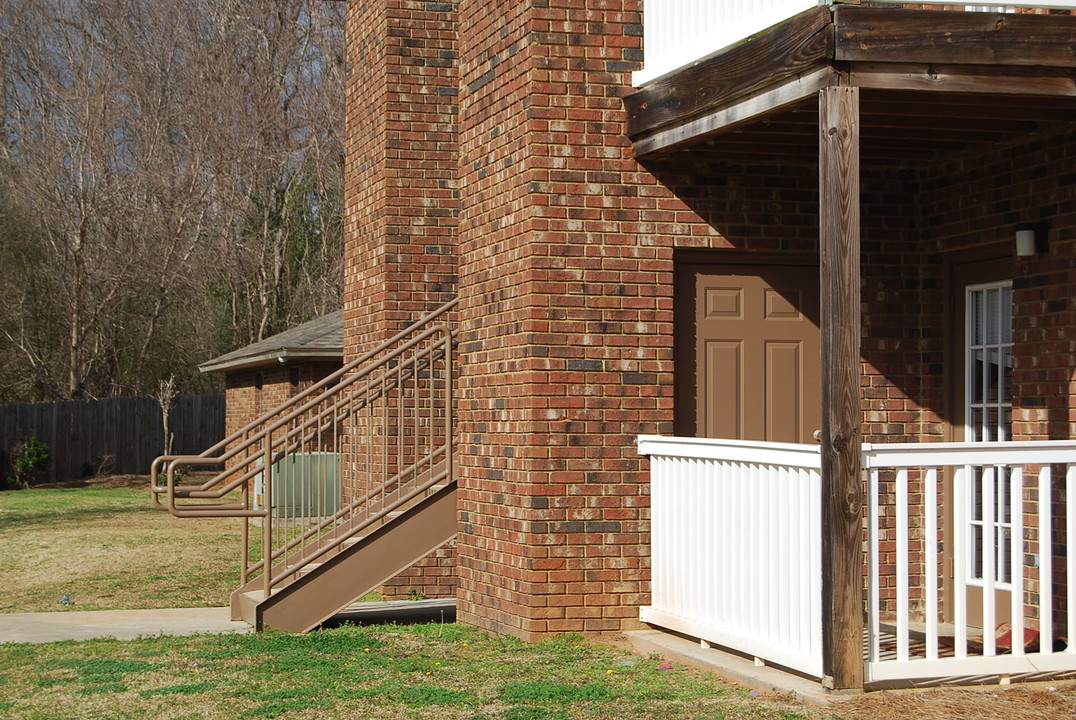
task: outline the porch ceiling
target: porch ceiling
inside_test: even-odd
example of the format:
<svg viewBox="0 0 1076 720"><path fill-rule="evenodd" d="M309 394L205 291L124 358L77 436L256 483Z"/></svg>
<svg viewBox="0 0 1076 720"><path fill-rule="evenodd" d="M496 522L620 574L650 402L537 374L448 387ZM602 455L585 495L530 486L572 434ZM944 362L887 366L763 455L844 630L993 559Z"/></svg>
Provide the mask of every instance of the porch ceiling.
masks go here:
<svg viewBox="0 0 1076 720"><path fill-rule="evenodd" d="M883 9L839 5L807 12L748 42L643 88L625 98L629 133L639 159L658 159L689 150L695 158L734 162L816 163L818 156L817 91L826 86L849 85L861 87L861 158L870 164L916 166L1076 121L1076 17Z"/></svg>
<svg viewBox="0 0 1076 720"><path fill-rule="evenodd" d="M863 90L860 109L860 156L864 162L877 166L912 167L934 163L954 155L975 152L989 146L1003 144L1018 137L1048 130L1055 126L1076 124L1076 99L1058 98L1022 98L1017 101L999 102L997 95L953 95L907 91ZM800 102L787 109L721 133L700 137L656 155L670 157L686 152L696 159L739 163L750 162L816 164L818 160L818 113L815 98Z"/></svg>

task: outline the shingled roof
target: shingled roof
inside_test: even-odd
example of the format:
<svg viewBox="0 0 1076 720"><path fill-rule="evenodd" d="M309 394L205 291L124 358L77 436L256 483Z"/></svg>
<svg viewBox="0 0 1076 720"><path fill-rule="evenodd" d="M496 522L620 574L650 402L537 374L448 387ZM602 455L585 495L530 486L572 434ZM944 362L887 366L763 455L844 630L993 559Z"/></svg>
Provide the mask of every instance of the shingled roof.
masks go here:
<svg viewBox="0 0 1076 720"><path fill-rule="evenodd" d="M220 372L307 360L341 360L343 353L343 310L339 310L198 365L201 372Z"/></svg>

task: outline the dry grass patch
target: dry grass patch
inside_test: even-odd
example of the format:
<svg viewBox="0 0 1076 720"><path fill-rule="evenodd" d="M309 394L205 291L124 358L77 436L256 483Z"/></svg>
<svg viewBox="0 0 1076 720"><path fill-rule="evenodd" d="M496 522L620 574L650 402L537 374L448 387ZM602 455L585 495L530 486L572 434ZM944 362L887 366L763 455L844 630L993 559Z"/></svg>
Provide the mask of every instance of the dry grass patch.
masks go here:
<svg viewBox="0 0 1076 720"><path fill-rule="evenodd" d="M60 598L66 594L73 603L66 608L80 610L226 606L229 592L238 585L239 521L232 519L179 519L151 508L147 479L126 477L0 493L0 583L6 589L0 598L0 613L61 611Z"/></svg>
<svg viewBox="0 0 1076 720"><path fill-rule="evenodd" d="M870 693L836 705L833 709L850 720L908 720L921 718L932 720L965 720L971 718L978 720L1059 720L1063 718L1076 718L1076 682L1038 683L1034 685L967 689L946 688L942 689L886 691Z"/></svg>

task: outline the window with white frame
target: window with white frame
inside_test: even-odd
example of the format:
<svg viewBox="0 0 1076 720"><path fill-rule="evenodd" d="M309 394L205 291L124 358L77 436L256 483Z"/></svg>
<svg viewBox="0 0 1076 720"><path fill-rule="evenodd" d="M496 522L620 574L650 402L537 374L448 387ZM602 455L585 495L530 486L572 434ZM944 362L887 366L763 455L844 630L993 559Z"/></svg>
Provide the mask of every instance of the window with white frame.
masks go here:
<svg viewBox="0 0 1076 720"><path fill-rule="evenodd" d="M1012 318L1013 314L1012 282L1004 281L966 287L965 378L965 441L970 442L1008 441L1011 437ZM973 472L967 503L969 544L967 581L973 584L981 583L984 577L983 541L986 522L991 524L994 549L995 582L1000 586L1008 585L1010 561L1006 551L1010 546L1012 513L1009 503L1008 472L1001 467Z"/></svg>

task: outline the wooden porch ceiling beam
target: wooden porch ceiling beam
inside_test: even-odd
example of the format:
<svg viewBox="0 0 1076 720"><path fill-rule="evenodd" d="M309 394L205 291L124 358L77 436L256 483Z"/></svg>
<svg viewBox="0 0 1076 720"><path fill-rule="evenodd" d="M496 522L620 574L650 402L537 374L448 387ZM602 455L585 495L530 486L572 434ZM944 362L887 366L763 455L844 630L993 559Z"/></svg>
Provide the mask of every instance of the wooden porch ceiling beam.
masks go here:
<svg viewBox="0 0 1076 720"><path fill-rule="evenodd" d="M869 103L862 110L869 125L878 108L892 107L895 114L904 117L1051 121L1066 122L1064 102L1076 97L1076 16L924 11L839 4L806 12L695 65L658 80L624 97L628 132L638 158L657 158L694 143L797 108L799 101L825 86L838 85L858 86L870 91ZM917 95L946 92L952 101L947 109L921 101L874 106L881 97L877 90L913 99ZM1036 118L1028 108L1010 107L996 101L999 95L1019 96L1045 109L1046 116ZM925 132L948 129L948 124L937 128L928 120L921 125ZM1028 132L1034 129L1014 128L1010 132Z"/></svg>
<svg viewBox="0 0 1076 720"><path fill-rule="evenodd" d="M979 142L1001 142L1012 136L1010 132L983 129L965 132L932 129L915 126L882 126L873 124L872 119L861 113L862 121L861 133L863 145L877 148L892 147L898 148L907 147L909 143L924 143L935 149L959 150ZM801 129L768 126L757 130L733 133L729 137L730 141L767 142L777 145L802 143L809 140L813 144L816 128L811 126ZM1034 126L1024 131L1035 130Z"/></svg>
<svg viewBox="0 0 1076 720"><path fill-rule="evenodd" d="M835 40L834 59L839 62L884 62L970 65L1044 67L1076 67L1076 17L973 12L940 12L928 10L862 8L848 5L837 5L834 9Z"/></svg>
<svg viewBox="0 0 1076 720"><path fill-rule="evenodd" d="M877 112L864 101L861 107L861 115L864 121L864 130L868 132L881 130L903 132L923 131L938 132L945 137L975 138L980 135L987 139L1010 133L1034 132L1040 122L1040 118L1028 119L1026 112L1021 120L990 120L988 126L969 124L968 117L949 115L909 115L894 105L889 112ZM776 118L763 121L759 125L768 132L785 133L795 132L815 134L817 123L816 113L790 112ZM1074 118L1070 112L1068 119Z"/></svg>
<svg viewBox="0 0 1076 720"><path fill-rule="evenodd" d="M669 124L680 123L709 114L731 103L741 104L746 96L775 97L759 93L763 89L781 86L787 81L812 72L831 58L833 41L830 10L825 6L797 16L748 42L735 46L695 65L653 82L623 98L627 116L627 133L634 141ZM757 103L763 113L766 108Z"/></svg>
<svg viewBox="0 0 1076 720"><path fill-rule="evenodd" d="M1040 122L1063 122L1073 120L1076 107L1071 97L1023 97L1019 103L999 103L996 97L970 93L954 94L940 100L938 96L912 91L889 91L884 93L873 90L863 95L861 109L864 114L931 120L940 117L968 118L995 121L1024 121L1030 119Z"/></svg>
<svg viewBox="0 0 1076 720"><path fill-rule="evenodd" d="M1008 132L1030 132L1046 123L1056 123L1071 122L1076 118L1076 101L1070 110L1044 108L1037 110L1035 104L1023 105L1023 97L1020 104L1013 103L1017 107L1010 107L1008 112L981 112L974 108L951 107L951 116L955 122L972 127L971 122L987 124L992 128L1003 128ZM933 119L941 116L928 114L918 106L905 107L898 103L864 103L861 112L873 126L888 126L901 123L905 124L912 123L929 130L934 127ZM945 98L947 102L954 96L950 95Z"/></svg>
<svg viewBox="0 0 1076 720"><path fill-rule="evenodd" d="M1076 69L1062 68L1043 68L1029 69L1008 67L996 68L981 66L968 66L903 63L857 63L852 65L848 74L848 83L866 89L925 91L983 94L1067 97L1076 97Z"/></svg>
<svg viewBox="0 0 1076 720"><path fill-rule="evenodd" d="M860 238L859 87L826 87L819 93L819 173L822 390L822 629L824 682L833 689L862 689L864 681L862 642L864 625L861 538L863 503L860 470L860 345L861 327Z"/></svg>
<svg viewBox="0 0 1076 720"><path fill-rule="evenodd" d="M824 67L780 86L760 93L682 124L667 128L635 141L633 145L635 156L641 158L669 153L679 146L704 140L708 136L727 132L757 121L766 114L780 112L815 95L820 89L836 83L837 72L828 67Z"/></svg>

